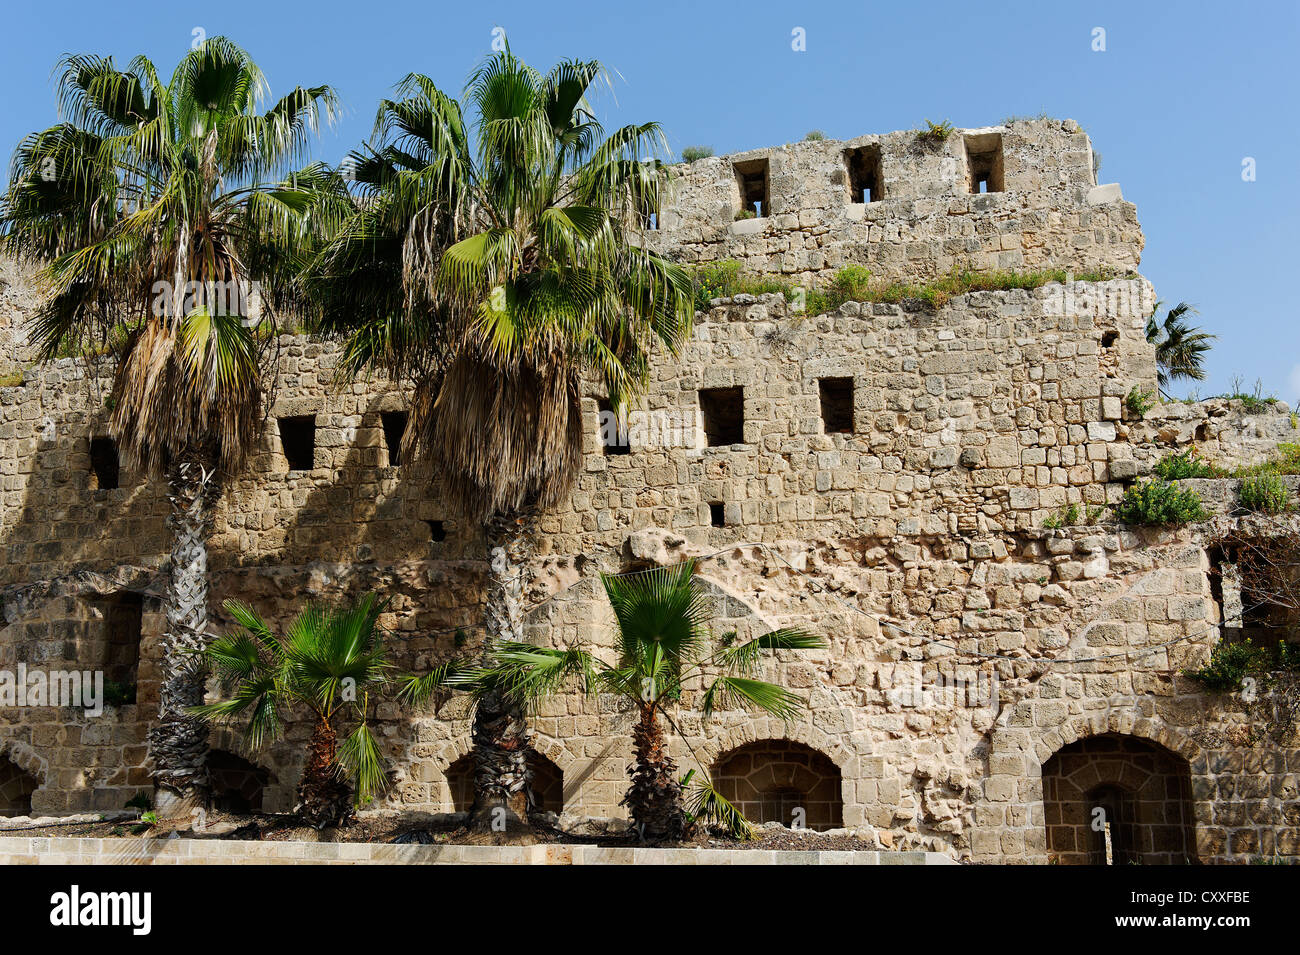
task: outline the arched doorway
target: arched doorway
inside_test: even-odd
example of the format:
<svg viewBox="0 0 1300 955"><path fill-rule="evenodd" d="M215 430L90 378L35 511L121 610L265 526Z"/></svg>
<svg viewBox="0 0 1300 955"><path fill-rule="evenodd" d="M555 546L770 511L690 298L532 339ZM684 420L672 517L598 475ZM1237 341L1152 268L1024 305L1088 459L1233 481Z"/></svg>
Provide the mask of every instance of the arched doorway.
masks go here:
<svg viewBox="0 0 1300 955"><path fill-rule="evenodd" d="M7 756L0 756L0 816L31 816L31 795L40 785L38 780L15 764Z"/></svg>
<svg viewBox="0 0 1300 955"><path fill-rule="evenodd" d="M528 762L532 777L531 788L533 799L531 811L560 814L563 810L563 774L559 767L545 756L533 750L529 752ZM472 751L460 757L449 766L445 774L451 792L454 812L468 812L474 800L474 755Z"/></svg>
<svg viewBox="0 0 1300 955"><path fill-rule="evenodd" d="M1082 739L1059 750L1043 766L1043 797L1049 856L1061 864L1183 864L1196 862L1194 822L1189 768L1186 759L1148 740L1120 734L1105 734Z"/></svg>
<svg viewBox="0 0 1300 955"><path fill-rule="evenodd" d="M260 813L263 808L264 791L272 776L269 771L243 758L222 750L210 750L208 756L208 769L211 782L213 809L234 814Z"/></svg>
<svg viewBox="0 0 1300 955"><path fill-rule="evenodd" d="M837 828L842 825L843 809L840 770L827 756L804 744L788 740L764 740L743 745L723 754L715 764L712 774L714 784L722 795L739 808L750 821L756 823L772 822L818 830Z"/></svg>

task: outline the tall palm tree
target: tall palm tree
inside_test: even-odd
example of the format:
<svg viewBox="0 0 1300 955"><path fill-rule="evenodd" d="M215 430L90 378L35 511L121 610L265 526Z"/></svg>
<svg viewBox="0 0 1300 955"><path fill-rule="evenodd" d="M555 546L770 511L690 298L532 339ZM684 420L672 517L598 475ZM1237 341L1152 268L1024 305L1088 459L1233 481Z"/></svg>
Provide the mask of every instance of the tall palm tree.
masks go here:
<svg viewBox="0 0 1300 955"><path fill-rule="evenodd" d="M1168 311L1162 324L1156 319L1162 303L1158 302L1147 320L1145 333L1147 341L1155 346L1158 378L1158 385L1162 392L1176 379L1200 381L1207 377L1203 367L1204 356L1210 351L1211 344L1217 337L1188 324L1186 317L1197 312L1194 307L1184 302L1179 303Z"/></svg>
<svg viewBox="0 0 1300 955"><path fill-rule="evenodd" d="M506 50L491 56L470 76L464 94L474 119L425 75L409 74L379 109L371 143L346 163L359 195L358 211L323 252L309 273L326 329L347 335L346 370L379 369L417 381L402 458L431 464L446 499L483 531L489 556L484 618L487 643L522 640L521 579L532 548L536 515L563 499L582 463L581 383L585 375L600 379L617 407L644 387L654 346L676 350L688 332L693 312L688 273L639 246L624 225L659 207L662 179L654 151L663 138L656 123L625 126L607 136L588 105L588 91L604 76L600 63L569 60L541 74ZM483 830L504 815L512 826L526 825L529 730L522 710L498 692L479 698L472 727L477 766L472 825Z"/></svg>
<svg viewBox="0 0 1300 955"><path fill-rule="evenodd" d="M631 782L624 801L638 834L646 840L676 840L685 834L688 822L683 787L660 718L672 719L668 713L698 681L701 687L700 706L704 719L721 709L754 708L788 721L801 711L804 701L786 688L754 677L765 655L776 651L825 648L825 639L798 628L778 629L737 644L733 633L715 637L709 627L710 601L696 574L693 560L628 575L603 575L602 582L615 615L617 629L613 664L605 663L583 648L551 649L520 643L500 644L476 682L496 690L531 707L576 680L587 689L624 697L638 717L632 730L634 762L629 770ZM736 814L705 779L695 792L695 814L718 815L737 830Z"/></svg>
<svg viewBox="0 0 1300 955"><path fill-rule="evenodd" d="M188 717L186 708L202 702L205 680L192 652L204 646L208 619L207 543L223 479L238 470L257 434L263 397L257 337L248 318L255 297L267 313L291 300L294 277L321 231L329 203L317 202L308 215L304 196L329 178L321 167L311 167L287 181L277 181L304 153L320 119L333 120L336 96L328 86L296 88L265 112L260 111L268 86L247 52L218 36L185 54L166 83L151 60L139 55L120 71L111 57L72 55L63 58L57 96L63 123L24 138L13 158L10 188L0 209L0 233L10 253L41 262L45 301L33 320L32 336L45 357L104 345L116 357L109 428L128 464L166 478L170 500L171 553L158 718L148 737L160 816L181 817L206 796L206 728Z"/></svg>
<svg viewBox="0 0 1300 955"><path fill-rule="evenodd" d="M308 757L298 788L297 813L314 828L344 825L354 817L354 802L367 802L388 785L383 758L369 724L372 703L393 680L379 621L388 604L370 593L349 605L336 607L309 605L278 636L255 610L232 599L223 605L238 626L234 631L210 642L204 654L227 698L191 709L202 720L218 722L244 721L245 746L252 752L283 736L286 716L294 706L308 710L314 727L308 745ZM464 667L453 660L418 678L406 676L402 691L418 685L423 695L451 686ZM350 719L354 725L347 737L339 743L340 719Z"/></svg>

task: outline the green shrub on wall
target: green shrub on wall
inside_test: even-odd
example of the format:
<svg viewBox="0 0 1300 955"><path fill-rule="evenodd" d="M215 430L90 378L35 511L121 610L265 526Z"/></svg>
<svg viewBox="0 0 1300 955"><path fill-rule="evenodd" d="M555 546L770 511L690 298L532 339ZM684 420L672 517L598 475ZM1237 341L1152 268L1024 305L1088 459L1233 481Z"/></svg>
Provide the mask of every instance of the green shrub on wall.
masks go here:
<svg viewBox="0 0 1300 955"><path fill-rule="evenodd" d="M1252 511L1269 514L1281 514L1291 509L1290 492L1284 480L1276 474L1262 474L1244 479L1240 490L1239 499L1243 508Z"/></svg>
<svg viewBox="0 0 1300 955"><path fill-rule="evenodd" d="M1242 690L1245 678L1254 677L1265 686L1269 685L1274 673L1300 671L1300 646L1278 641L1273 647L1257 646L1249 639L1239 642L1220 642L1212 649L1210 659L1203 667L1183 670L1184 674L1200 683L1207 689L1217 692L1236 692Z"/></svg>
<svg viewBox="0 0 1300 955"><path fill-rule="evenodd" d="M1182 488L1177 482L1169 482L1156 478L1130 487L1116 508L1116 516L1120 522L1135 525L1160 526L1178 526L1203 520L1209 517L1197 492Z"/></svg>

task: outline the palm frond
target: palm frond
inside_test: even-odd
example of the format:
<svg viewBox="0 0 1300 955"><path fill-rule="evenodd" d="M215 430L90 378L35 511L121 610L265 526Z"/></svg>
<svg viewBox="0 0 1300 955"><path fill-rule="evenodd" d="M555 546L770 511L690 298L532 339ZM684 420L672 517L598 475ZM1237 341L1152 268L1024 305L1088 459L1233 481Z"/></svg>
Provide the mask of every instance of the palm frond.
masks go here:
<svg viewBox="0 0 1300 955"><path fill-rule="evenodd" d="M713 823L725 830L731 837L744 841L752 840L756 834L754 827L737 807L724 797L707 777L692 781L686 795L686 808L693 822Z"/></svg>

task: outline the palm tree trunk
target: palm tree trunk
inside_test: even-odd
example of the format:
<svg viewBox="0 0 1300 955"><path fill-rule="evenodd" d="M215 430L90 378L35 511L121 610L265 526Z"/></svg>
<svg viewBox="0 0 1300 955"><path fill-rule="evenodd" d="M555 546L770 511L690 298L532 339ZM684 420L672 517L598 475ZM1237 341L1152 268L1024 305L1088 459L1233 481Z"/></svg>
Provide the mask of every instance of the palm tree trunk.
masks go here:
<svg viewBox="0 0 1300 955"><path fill-rule="evenodd" d="M189 817L194 809L205 805L210 793L206 766L208 727L188 715L187 708L204 702L206 674L196 653L205 646L208 621L208 560L207 543L212 527L214 509L220 493L215 466L198 457L172 464L168 476L171 511L167 523L174 537L165 601L167 629L162 642L161 674L158 719L147 736L156 789L155 808L161 820L178 821Z"/></svg>
<svg viewBox="0 0 1300 955"><path fill-rule="evenodd" d="M309 745L309 755L298 789L298 805L296 810L306 823L317 829L345 825L353 819L354 811L351 787L342 776L337 761L337 734L328 719L318 718Z"/></svg>
<svg viewBox="0 0 1300 955"><path fill-rule="evenodd" d="M682 787L677 778L676 766L668 751L667 741L657 721L655 707L643 704L637 724L633 727L634 764L629 770L631 785L622 803L628 807L633 824L641 839L649 841L674 841L682 839L686 832L686 818Z"/></svg>
<svg viewBox="0 0 1300 955"><path fill-rule="evenodd" d="M472 734L476 765L474 802L470 811L469 827L481 832L507 832L532 831L527 819L531 776L528 761L532 734L523 708L494 690L481 697L475 709ZM520 600L523 588L522 573L531 542L531 527L527 516L513 515L494 518L484 526L489 548L489 572L485 604L486 654L498 640L523 640Z"/></svg>

